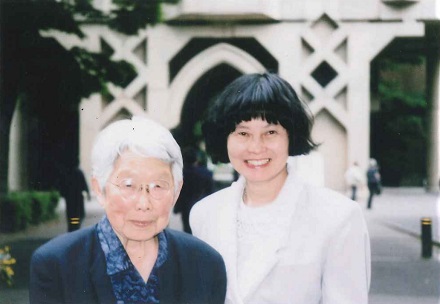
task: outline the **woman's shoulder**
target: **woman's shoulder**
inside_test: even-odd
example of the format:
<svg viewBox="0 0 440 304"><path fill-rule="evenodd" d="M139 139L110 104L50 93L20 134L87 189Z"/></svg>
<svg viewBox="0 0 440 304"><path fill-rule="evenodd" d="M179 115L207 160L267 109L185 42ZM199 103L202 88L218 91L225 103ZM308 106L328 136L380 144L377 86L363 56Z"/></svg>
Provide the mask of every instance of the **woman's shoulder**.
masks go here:
<svg viewBox="0 0 440 304"><path fill-rule="evenodd" d="M364 230L366 229L364 222L365 222L363 212L358 203L348 198L344 195L336 191L327 188L312 186L306 186L302 195L297 204L295 211L295 218L299 220L302 224L304 221L313 223L315 231L320 231L327 235L333 235L348 225L356 225L360 227Z"/></svg>
<svg viewBox="0 0 440 304"><path fill-rule="evenodd" d="M213 193L207 196L201 200L196 203L193 207L193 209L199 209L203 211L203 213L207 209L214 209L218 207L223 203L225 202L225 198L231 195L234 191L235 186L234 188L231 184L231 186L224 188Z"/></svg>
<svg viewBox="0 0 440 304"><path fill-rule="evenodd" d="M167 241L167 242L180 247L200 247L206 249L207 249L206 244L207 246L207 244L199 239L188 233L168 228L167 227L164 231ZM209 249L209 245L208 244L208 249Z"/></svg>
<svg viewBox="0 0 440 304"><path fill-rule="evenodd" d="M312 207L314 207L324 213L325 211L331 212L335 214L349 214L358 210L360 210L359 204L340 193L334 190L324 187L307 185L305 188L307 199L307 204Z"/></svg>
<svg viewBox="0 0 440 304"><path fill-rule="evenodd" d="M57 257L63 257L67 255L72 252L76 251L75 248L80 247L86 247L90 245L96 233L95 226L85 228L69 233L65 233L54 238L50 240L42 245L35 251L33 255L42 257L44 256Z"/></svg>
<svg viewBox="0 0 440 304"><path fill-rule="evenodd" d="M205 242L198 238L194 236L187 233L171 229L165 229L164 232L166 236L168 242L171 247L176 251L177 255L183 255L198 259L201 258L211 258L219 261L223 261L221 256L215 249Z"/></svg>

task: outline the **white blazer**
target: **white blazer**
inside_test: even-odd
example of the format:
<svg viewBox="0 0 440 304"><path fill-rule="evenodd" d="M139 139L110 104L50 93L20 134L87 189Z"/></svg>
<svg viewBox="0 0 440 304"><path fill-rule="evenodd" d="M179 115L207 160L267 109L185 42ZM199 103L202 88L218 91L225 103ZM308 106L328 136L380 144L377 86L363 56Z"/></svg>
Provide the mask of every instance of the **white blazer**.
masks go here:
<svg viewBox="0 0 440 304"><path fill-rule="evenodd" d="M293 174L288 166L289 175L277 199L290 201L288 215L291 219L290 231L286 239L268 247L270 251L264 253L264 263L259 264L251 278L252 283L248 293L242 299L239 293L237 279L237 211L242 196L245 180L241 178L230 186L207 197L196 204L192 209L190 216L190 222L193 234L211 245L223 256L226 266L228 283L226 299L226 303L249 303L342 304L367 304L370 281L370 268L371 262L369 237L366 224L361 210L357 203L334 191L305 184ZM278 219L273 219L276 226Z"/></svg>

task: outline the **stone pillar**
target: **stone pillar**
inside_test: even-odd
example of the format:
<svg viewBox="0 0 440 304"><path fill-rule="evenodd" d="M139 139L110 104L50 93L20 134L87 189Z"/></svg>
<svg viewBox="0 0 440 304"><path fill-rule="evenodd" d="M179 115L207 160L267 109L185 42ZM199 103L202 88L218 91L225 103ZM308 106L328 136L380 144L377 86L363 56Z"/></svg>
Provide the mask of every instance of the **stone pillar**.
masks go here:
<svg viewBox="0 0 440 304"><path fill-rule="evenodd" d="M29 122L32 118L28 116L28 111L26 111L26 106L22 101L18 101L16 107L11 124L10 136L9 159L8 186L9 190L12 191L27 190L28 186L28 181L29 175L27 171L28 167L28 151L33 148L28 146L29 138Z"/></svg>
<svg viewBox="0 0 440 304"><path fill-rule="evenodd" d="M431 25L427 25L427 87L428 93L427 95L429 108L428 109L428 143L427 148L428 152L427 159L427 190L431 192L439 192L440 174L440 109L440 42L440 25L436 24Z"/></svg>

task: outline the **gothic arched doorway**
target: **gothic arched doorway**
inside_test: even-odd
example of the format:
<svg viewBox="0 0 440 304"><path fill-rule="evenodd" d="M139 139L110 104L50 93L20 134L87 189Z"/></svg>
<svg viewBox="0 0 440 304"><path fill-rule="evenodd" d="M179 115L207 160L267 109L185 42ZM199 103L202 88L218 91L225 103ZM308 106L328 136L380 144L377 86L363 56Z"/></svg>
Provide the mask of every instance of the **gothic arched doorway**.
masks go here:
<svg viewBox="0 0 440 304"><path fill-rule="evenodd" d="M227 64L219 64L200 77L193 85L186 97L182 108L179 125L171 131L182 148L189 145L197 145L201 139L200 136L200 123L202 120L210 103L223 89L228 84L241 75L239 71Z"/></svg>

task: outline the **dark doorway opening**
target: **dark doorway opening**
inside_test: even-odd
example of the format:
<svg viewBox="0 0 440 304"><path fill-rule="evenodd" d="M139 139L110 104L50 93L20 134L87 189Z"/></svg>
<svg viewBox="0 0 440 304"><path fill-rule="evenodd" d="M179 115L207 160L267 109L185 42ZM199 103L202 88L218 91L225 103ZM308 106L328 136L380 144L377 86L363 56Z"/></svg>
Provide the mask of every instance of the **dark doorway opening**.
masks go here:
<svg viewBox="0 0 440 304"><path fill-rule="evenodd" d="M371 66L371 86L372 98L370 118L371 131L370 136L370 155L377 160L379 164L384 186L423 186L427 173L426 163L427 153L427 113L428 107L426 95L426 57L424 53L424 40L418 39L399 38L395 40L374 59Z"/></svg>
<svg viewBox="0 0 440 304"><path fill-rule="evenodd" d="M189 92L184 102L181 114L180 123L172 132L181 147L192 146L198 146L202 139L201 136L200 124L203 119L210 104L215 98L224 88L228 84L241 75L241 73L236 69L226 64L220 64L207 72L199 78Z"/></svg>

